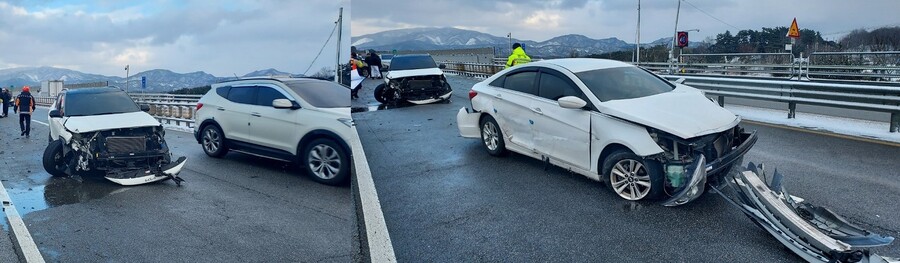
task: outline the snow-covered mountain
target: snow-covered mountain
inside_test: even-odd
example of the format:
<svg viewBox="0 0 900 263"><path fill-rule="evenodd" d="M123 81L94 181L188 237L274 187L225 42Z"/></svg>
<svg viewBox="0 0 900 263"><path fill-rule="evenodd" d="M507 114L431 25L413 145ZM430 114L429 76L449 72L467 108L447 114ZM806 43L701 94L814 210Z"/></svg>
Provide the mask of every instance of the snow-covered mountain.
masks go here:
<svg viewBox="0 0 900 263"><path fill-rule="evenodd" d="M427 50L442 49L488 47L508 49L509 41L506 37L492 35L476 31L453 28L411 28L385 31L351 38L351 43L359 49L394 50ZM530 55L542 57L568 57L574 51L581 55L596 54L632 49L635 45L613 37L602 39L594 39L581 35L571 34L552 38L548 40L539 42L531 40L522 40L513 38L511 42L518 42L523 44ZM661 39L653 42L641 44L647 47L668 43Z"/></svg>
<svg viewBox="0 0 900 263"><path fill-rule="evenodd" d="M96 74L91 74L63 68L45 67L19 67L21 68L0 69L0 86L5 87L14 86L19 87L25 85L40 86L42 81L53 80L62 80L67 84L71 84L106 81L111 85L125 88L125 78L117 76L107 76ZM234 77L217 77L202 71L187 73L178 73L163 69L155 69L137 73L129 77L128 85L132 90L141 88L141 77L147 77L147 92L167 92L178 89L209 85L224 79L230 79ZM290 75L292 74L269 68L248 73L242 77L280 75Z"/></svg>

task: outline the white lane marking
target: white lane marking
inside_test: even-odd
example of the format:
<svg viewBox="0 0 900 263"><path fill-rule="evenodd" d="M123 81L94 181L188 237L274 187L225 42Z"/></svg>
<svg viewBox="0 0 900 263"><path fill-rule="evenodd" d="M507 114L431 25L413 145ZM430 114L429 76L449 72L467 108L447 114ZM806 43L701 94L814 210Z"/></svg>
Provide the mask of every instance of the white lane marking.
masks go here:
<svg viewBox="0 0 900 263"><path fill-rule="evenodd" d="M396 262L395 255L385 221L371 173L359 136L355 125L352 129L353 137L350 142L354 158L357 181L361 205L365 223L367 240L369 248L369 252L370 262Z"/></svg>
<svg viewBox="0 0 900 263"><path fill-rule="evenodd" d="M49 126L48 124L40 121L34 120L31 121L34 122L41 124L45 126Z"/></svg>
<svg viewBox="0 0 900 263"><path fill-rule="evenodd" d="M4 186L0 183L0 205L5 213L11 230L11 237L20 261L28 263L41 263L45 262L24 222L18 212L14 204L10 198Z"/></svg>

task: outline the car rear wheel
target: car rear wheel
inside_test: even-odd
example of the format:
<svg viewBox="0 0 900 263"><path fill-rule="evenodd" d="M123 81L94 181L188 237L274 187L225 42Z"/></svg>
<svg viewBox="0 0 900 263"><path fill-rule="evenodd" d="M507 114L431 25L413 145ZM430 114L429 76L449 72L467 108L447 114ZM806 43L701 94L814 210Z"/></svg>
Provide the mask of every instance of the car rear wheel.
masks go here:
<svg viewBox="0 0 900 263"><path fill-rule="evenodd" d="M224 156L228 150L224 140L224 135L222 131L218 126L214 125L208 125L202 129L201 137L201 141L202 147L204 151L208 156L218 158Z"/></svg>
<svg viewBox="0 0 900 263"><path fill-rule="evenodd" d="M65 162L63 156L63 149L64 145L62 140L57 140L55 141L51 141L49 145L45 149L43 156L42 161L43 166L46 171L53 176L58 177L68 176L63 170L65 169Z"/></svg>
<svg viewBox="0 0 900 263"><path fill-rule="evenodd" d="M350 163L349 156L342 146L330 139L324 138L320 138L312 141L306 145L302 159L304 170L316 181L324 184L333 185L338 185L344 183L349 178L350 168Z"/></svg>
<svg viewBox="0 0 900 263"><path fill-rule="evenodd" d="M507 151L505 147L505 143L503 139L503 135L501 130L493 117L489 115L486 115L481 119L480 124L483 144L488 153L494 156L500 156L505 155Z"/></svg>
<svg viewBox="0 0 900 263"><path fill-rule="evenodd" d="M661 195L663 191L663 179L662 167L659 162L652 160L647 160L627 150L622 149L615 152L609 155L604 162L603 171L608 177L607 183L614 192L623 199L634 201L643 200L651 200L658 199Z"/></svg>

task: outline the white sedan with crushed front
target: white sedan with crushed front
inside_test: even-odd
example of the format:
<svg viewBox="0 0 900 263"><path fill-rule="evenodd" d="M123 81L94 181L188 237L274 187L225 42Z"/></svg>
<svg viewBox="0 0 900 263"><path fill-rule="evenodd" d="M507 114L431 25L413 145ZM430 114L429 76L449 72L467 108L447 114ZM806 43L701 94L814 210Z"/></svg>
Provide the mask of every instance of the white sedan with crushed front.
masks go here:
<svg viewBox="0 0 900 263"><path fill-rule="evenodd" d="M757 142L755 133L747 133L739 126L740 118L708 99L701 91L685 85L670 82L640 68L622 62L598 59L556 59L524 64L506 69L475 85L468 94L473 108L461 108L457 115L457 124L462 137L480 138L489 154L499 156L512 151L544 161L599 181L605 181L619 197L629 200L664 199L663 205L672 206L684 204L698 198L707 184L718 185L734 165L740 165L743 155Z"/></svg>

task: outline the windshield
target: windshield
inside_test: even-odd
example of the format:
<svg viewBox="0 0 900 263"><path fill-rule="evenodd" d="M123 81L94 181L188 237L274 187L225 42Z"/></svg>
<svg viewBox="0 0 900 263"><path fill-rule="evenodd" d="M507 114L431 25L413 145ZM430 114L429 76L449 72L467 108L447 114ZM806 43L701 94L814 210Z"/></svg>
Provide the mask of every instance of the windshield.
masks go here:
<svg viewBox="0 0 900 263"><path fill-rule="evenodd" d="M438 68L431 56L424 55L422 56L399 56L391 60L391 70L408 70L417 69L434 68Z"/></svg>
<svg viewBox="0 0 900 263"><path fill-rule="evenodd" d="M574 74L584 82L593 94L601 101L629 99L644 97L672 91L674 86L650 73L636 67L619 67L581 72Z"/></svg>
<svg viewBox="0 0 900 263"><path fill-rule="evenodd" d="M66 116L84 116L136 112L141 111L137 104L123 92L118 91L116 92L107 92L95 93L91 92L85 93L70 93L65 96L64 112Z"/></svg>
<svg viewBox="0 0 900 263"><path fill-rule="evenodd" d="M325 81L303 80L295 80L293 81L284 81L284 83L304 100L313 106L319 108L346 108L350 107L350 89L346 87L333 82Z"/></svg>

